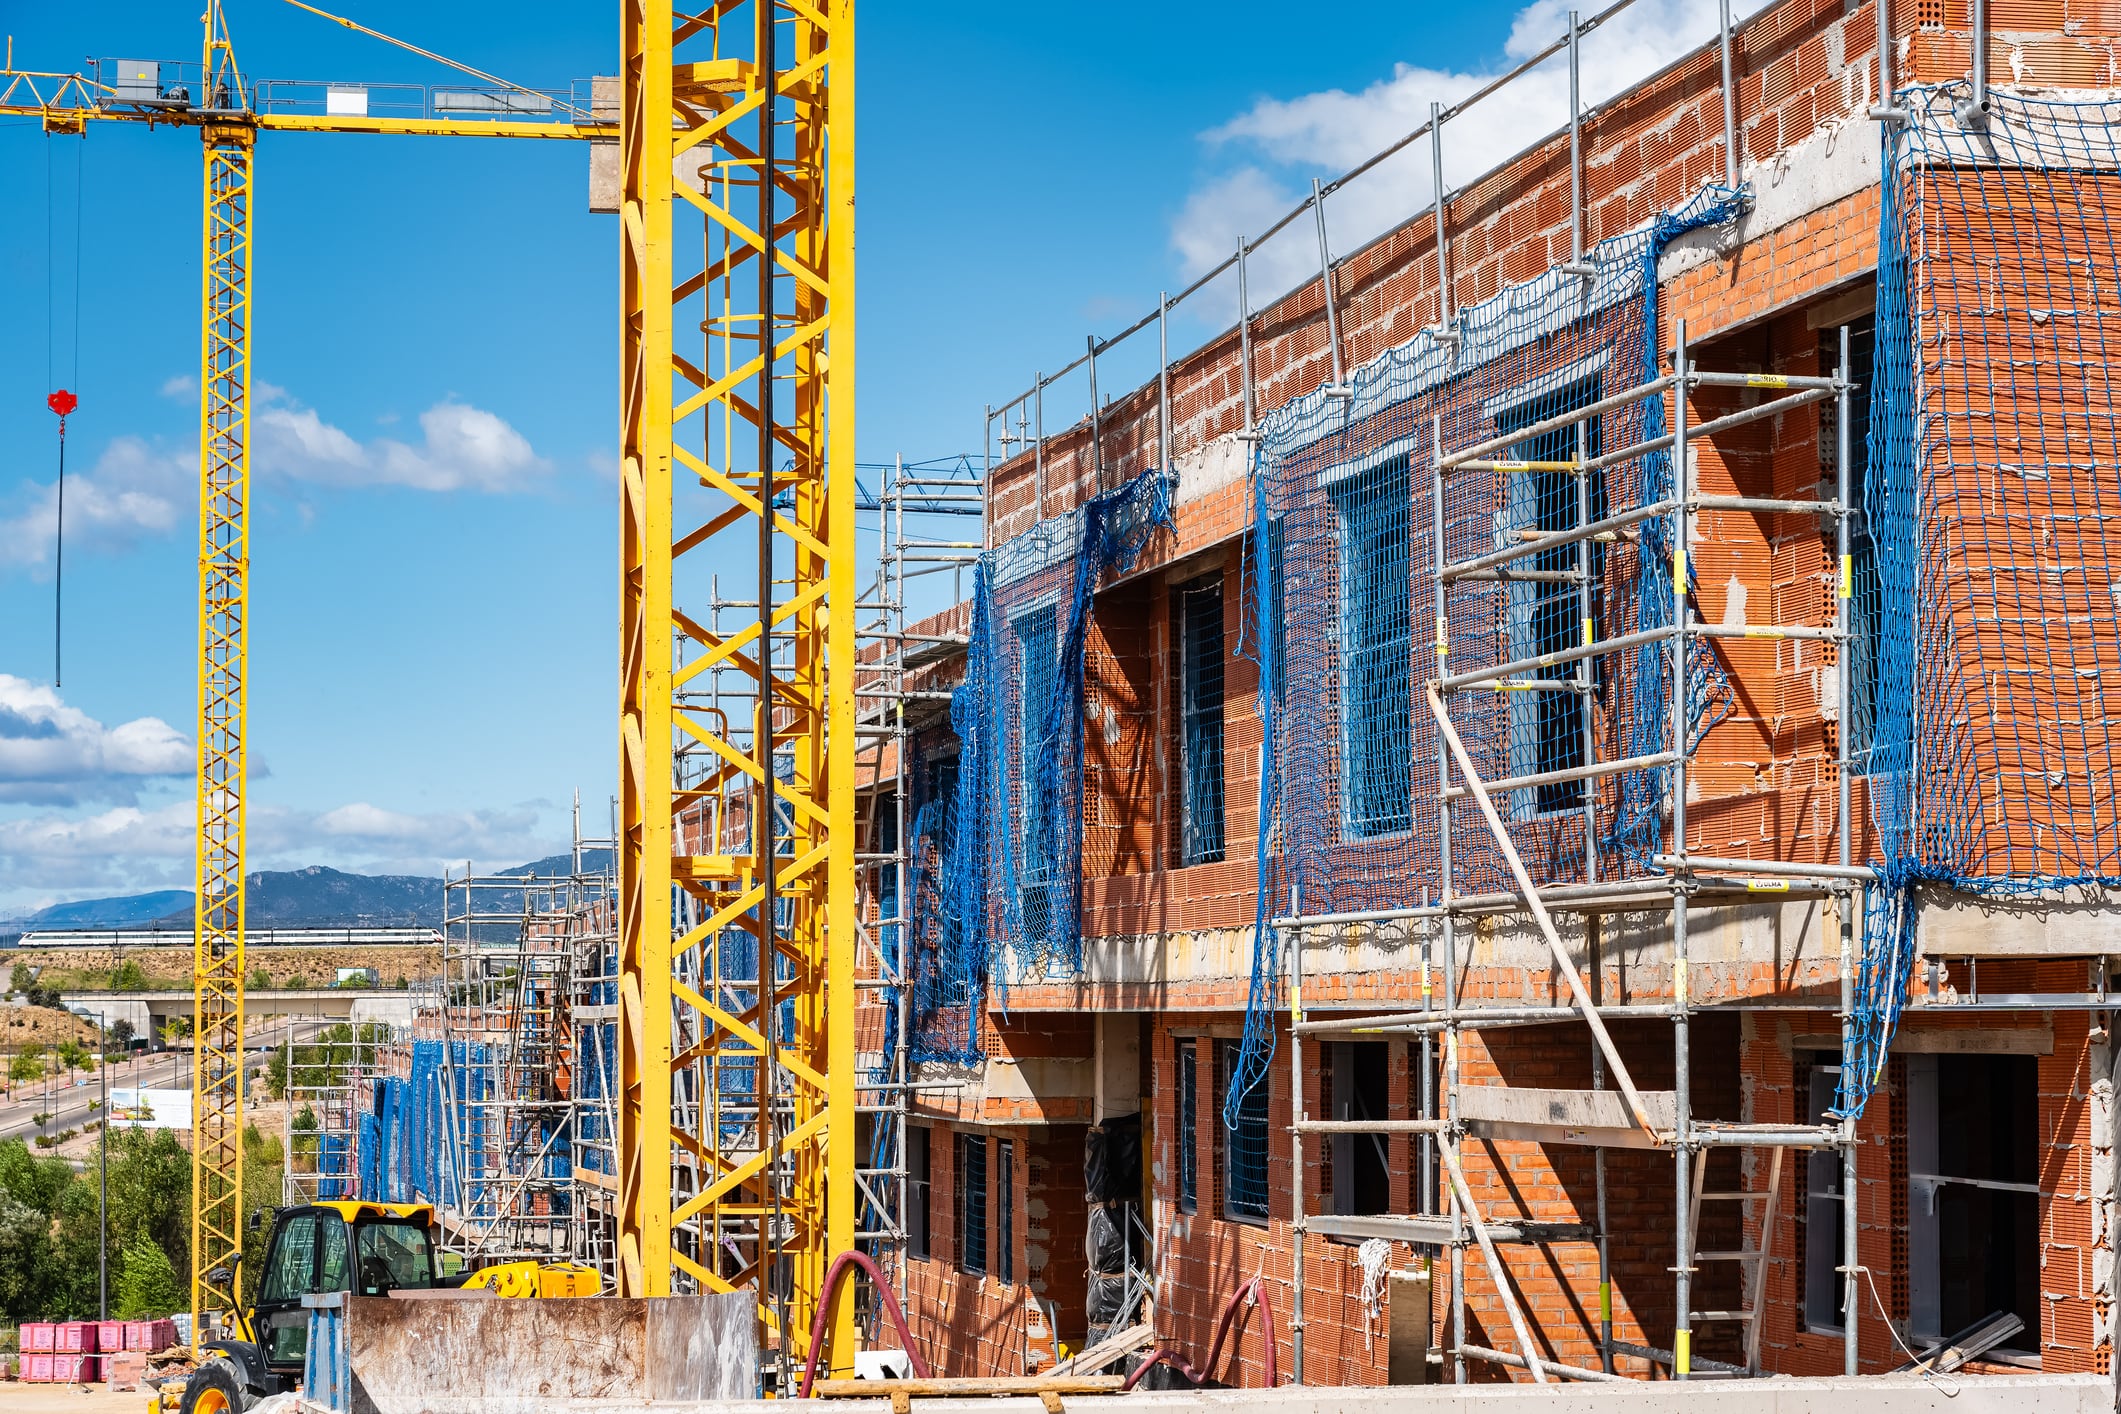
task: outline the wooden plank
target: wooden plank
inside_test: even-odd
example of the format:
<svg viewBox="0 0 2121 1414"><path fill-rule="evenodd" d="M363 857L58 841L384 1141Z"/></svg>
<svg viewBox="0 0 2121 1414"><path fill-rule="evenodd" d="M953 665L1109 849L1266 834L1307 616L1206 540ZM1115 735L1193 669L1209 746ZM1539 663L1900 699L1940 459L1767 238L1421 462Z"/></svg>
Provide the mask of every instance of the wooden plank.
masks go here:
<svg viewBox="0 0 2121 1414"><path fill-rule="evenodd" d="M1060 1395L1089 1395L1117 1393L1125 1382L1121 1376L1069 1375L1042 1375L1014 1377L960 1377L880 1380L849 1378L819 1379L812 1386L813 1397L868 1398L946 1398Z"/></svg>
<svg viewBox="0 0 2121 1414"><path fill-rule="evenodd" d="M1044 1373L1047 1377L1058 1377L1100 1370L1114 1361L1143 1349L1154 1343L1155 1335L1152 1327L1144 1322L1114 1334L1059 1363Z"/></svg>
<svg viewBox="0 0 2121 1414"><path fill-rule="evenodd" d="M1563 1129L1625 1129L1637 1127L1621 1093L1614 1090L1566 1089L1497 1085L1469 1085L1460 1087L1460 1118L1464 1120L1553 1127ZM1640 1098L1653 1125L1660 1130L1672 1129L1676 1110L1673 1092L1643 1091Z"/></svg>

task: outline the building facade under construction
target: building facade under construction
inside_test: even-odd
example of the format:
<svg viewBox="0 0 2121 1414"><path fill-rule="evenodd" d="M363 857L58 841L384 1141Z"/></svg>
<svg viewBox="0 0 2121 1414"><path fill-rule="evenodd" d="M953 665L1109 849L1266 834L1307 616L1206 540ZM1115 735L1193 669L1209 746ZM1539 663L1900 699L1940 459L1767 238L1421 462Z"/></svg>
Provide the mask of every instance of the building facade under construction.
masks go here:
<svg viewBox="0 0 2121 1414"><path fill-rule="evenodd" d="M2058 4L2015 6L1994 31L1964 8L1788 0L1593 107L1577 97L1578 16L1530 66L1568 64L1572 104L1551 137L1457 188L1444 181L1450 142L1493 91L1438 111L1374 170L1435 174L1436 198L1353 252L1333 238L1334 197L1372 165L1324 187L1180 297L1237 311L1226 333L1174 355L1172 299L992 410L981 542L938 530L918 476L888 537L866 721L879 725L869 890L893 988L866 1031L880 1071L906 1066L901 1256L918 1338L935 1366L972 1375L1035 1369L1049 1328L1071 1347L1128 1333L1228 1384L1878 1373L1945 1346L1965 1369L2111 1370L2114 1255L2109 954L2117 947L2108 673L2120 671L2106 325L2117 307L2112 22ZM955 557L972 582L963 604L914 622L914 577ZM1265 241L1316 247L1309 280L1255 300ZM1100 400L1098 371L1148 359L1155 378Z"/></svg>

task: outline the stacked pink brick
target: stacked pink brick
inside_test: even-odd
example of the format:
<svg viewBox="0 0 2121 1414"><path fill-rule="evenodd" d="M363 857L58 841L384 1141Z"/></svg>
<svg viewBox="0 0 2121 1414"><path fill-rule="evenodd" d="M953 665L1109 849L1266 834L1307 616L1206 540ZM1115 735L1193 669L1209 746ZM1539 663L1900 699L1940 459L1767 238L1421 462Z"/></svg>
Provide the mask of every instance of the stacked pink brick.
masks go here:
<svg viewBox="0 0 2121 1414"><path fill-rule="evenodd" d="M85 1383L104 1379L109 1363L107 1356L121 1352L156 1352L176 1344L175 1321L163 1319L146 1321L91 1321L24 1323L20 1328L23 1380L33 1383Z"/></svg>

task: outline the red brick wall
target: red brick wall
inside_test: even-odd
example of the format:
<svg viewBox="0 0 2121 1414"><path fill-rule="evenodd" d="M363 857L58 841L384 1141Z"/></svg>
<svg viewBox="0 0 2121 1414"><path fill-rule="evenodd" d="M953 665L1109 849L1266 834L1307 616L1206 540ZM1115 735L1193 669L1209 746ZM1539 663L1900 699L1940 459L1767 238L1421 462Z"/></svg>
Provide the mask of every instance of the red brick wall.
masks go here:
<svg viewBox="0 0 2121 1414"><path fill-rule="evenodd" d="M997 1064L1022 1066L1027 1077L1041 1061L1087 1061L1093 1056L1093 1017L1085 1011L1016 1009L1013 989L1006 1009L998 1003L983 1020L979 1042L991 1068ZM1092 1117L1088 1069L1081 1069L1081 1085L1064 1093L1057 1084L1035 1088L1029 1098L1006 1092L1014 1087L978 1085L923 1092L914 1103L918 1112L925 1117L984 1121L988 1123L1088 1123Z"/></svg>
<svg viewBox="0 0 2121 1414"><path fill-rule="evenodd" d="M1091 737L1083 907L1087 937L1242 929L1252 918L1259 728L1251 663L1233 657L1225 687L1227 861L1171 870L1169 588L1221 555L1228 643L1242 642L1244 482L1180 504L1144 575L1102 595L1090 648ZM1271 1071L1270 1220L1261 1227L1220 1217L1212 1037L1199 1039L1200 1212L1177 1213L1173 1039L1178 1033L1230 1033L1246 989L1241 970L1199 981L1015 988L1006 1031L1047 1019L1082 1023L1066 1040L1088 1054L1087 1008L1153 1008L1151 1162L1155 1176L1159 1335L1199 1363L1226 1293L1259 1274L1273 1302L1285 1372L1294 1292L1287 1050ZM1700 750L1688 845L1705 853L1820 858L1832 845L1835 727L1820 710L1821 645L1724 640L1735 706ZM1877 191L1847 196L1669 278L1659 293L1665 343L1682 318L1706 367L1792 374L1819 373L1819 339L1806 310L1856 289L1876 264ZM1840 122L1842 142L1873 143L1874 12L1833 0L1789 0L1745 27L1736 46L1746 158L1764 162ZM1588 240L1628 230L1721 174L1721 97L1713 52L1607 104L1587 127ZM2046 1368L2105 1369L2112 1352L2093 1340L2088 1041L2081 1015L2055 1015L2055 1052L2040 1063ZM1549 143L1457 195L1449 207L1454 302L1468 304L1567 258L1566 143ZM1709 514L1693 547L1704 617L1716 622L1742 587L1748 622L1825 623L1834 608L1830 529L1813 517ZM1616 1150L1606 1156L1617 1337L1670 1348L1676 1211L1670 1154ZM1694 1026L1695 1114L1766 1121L1803 1118L1788 1038L1835 1030L1828 1013L1703 1017ZM1405 342L1436 315L1435 237L1425 213L1343 263L1335 294L1350 366ZM2035 82L2113 83L2121 18L2111 5L2020 3L1994 5L1994 73ZM1876 1094L1858 1132L1860 1255L1893 1319L1904 1313L1906 1175L1901 1094L1890 1080ZM1315 1238L1306 1243L1307 1375L1316 1382L1375 1383L1384 1371L1383 1322L1368 1339L1353 1248ZM1591 1151L1499 1142L1467 1145L1467 1174L1484 1211L1567 1221L1591 1217ZM1697 446L1702 490L1804 498L1820 488L1819 413L1806 408ZM984 1373L1008 1345L1001 1300L948 1268L947 1142L937 1136L937 1261L915 1265L917 1298L951 1373ZM1510 1278L1554 1359L1596 1364L1597 1267L1592 1243L1506 1250ZM1789 1154L1772 1242L1764 1342L1770 1370L1838 1373L1842 1339L1801 1330L1795 1213L1804 1188L1803 1155ZM1321 293L1314 283L1258 313L1253 328L1258 405L1273 409L1318 387L1329 369ZM1096 490L1087 423L1046 439L1044 501L1034 496L1029 454L998 467L990 487L991 536L998 543ZM1181 456L1237 429L1243 393L1234 331L1172 366L1173 454ZM1468 1082L1587 1085L1589 1042L1574 1026L1485 1033L1464 1046ZM1966 64L1964 0L1895 5L1903 81L1952 79ZM1108 486L1161 461L1153 386L1118 399L1100 416ZM1807 956L1780 967L1701 964L1690 976L1697 1001L1831 986L1833 961ZM1308 999L1405 1007L1420 993L1412 959L1378 971L1313 973ZM1672 1084L1670 1026L1642 1021L1614 1028L1639 1086ZM1562 999L1546 969L1470 969L1460 986L1466 998ZM1488 1271L1475 1260L1466 1273L1471 1338L1506 1349L1513 1343ZM1864 1369L1886 1369L1902 1357L1865 1286L1857 1319ZM1715 1153L1710 1188L1765 1187L1767 1156ZM1732 1205L1709 1216L1702 1245L1722 1249L1759 1241L1757 1222ZM1260 1313L1252 1312L1219 1379L1258 1384ZM1990 988L2075 990L2066 966L1993 970ZM1669 977L1608 964L1607 996L1669 997ZM1702 1265L1696 1306L1739 1305L1735 1263ZM1694 1348L1712 1359L1737 1357L1734 1327L1702 1325ZM1392 1103L1410 1114L1405 1046L1393 1053ZM1859 856L1874 854L1862 780L1854 782ZM1398 1139L1394 1202L1405 1210L1412 1141ZM1740 394L1704 393L1688 411L1697 420L1734 407ZM1328 1191L1322 1145L1309 1148L1306 1188ZM1438 1317L1447 1309L1448 1268L1436 1264ZM963 1301L945 1331L937 1300Z"/></svg>
<svg viewBox="0 0 2121 1414"><path fill-rule="evenodd" d="M1628 231L1723 173L1719 56L1711 47L1688 57L1662 78L1609 100L1584 126L1587 242ZM1875 141L1862 119L1874 83L1875 21L1868 5L1850 12L1839 0L1789 0L1740 29L1734 58L1741 85L1739 111L1747 158L1762 162L1808 138L1822 125L1854 119L1851 141ZM1468 187L1447 203L1454 305L1462 308L1568 259L1568 146L1564 133ZM1346 363L1351 367L1408 341L1437 315L1434 231L1426 211L1342 263L1335 288ZM1321 292L1313 282L1254 315L1254 393L1261 410L1274 408L1321 386L1331 373ZM1095 487L1088 420L1045 439L1045 506L1036 503L1033 455L1024 453L998 467L991 482L990 511L995 544L1070 506ZM1241 427L1243 392L1239 342L1234 330L1174 362L1170 373L1173 455L1181 455ZM1153 382L1114 401L1099 418L1109 485L1162 460L1155 447L1156 402ZM1737 307L1702 331L1744 318ZM1914 29L1914 16L1902 13L1895 21L1902 32Z"/></svg>
<svg viewBox="0 0 2121 1414"><path fill-rule="evenodd" d="M907 1315L917 1343L934 1374L948 1378L1024 1374L1029 1296L1051 1303L1058 1338L1079 1350L1085 1334L1086 1259L1082 1159L1085 1129L1078 1125L985 1128L937 1123L930 1126L930 1258L906 1262ZM985 1273L964 1270L955 1223L958 1181L957 1136L978 1135L988 1154L988 1249ZM1013 1142L1014 1225L1007 1237L997 1230L999 1211L997 1144ZM1000 1282L999 1244L1005 1240L1014 1246L1016 1281Z"/></svg>

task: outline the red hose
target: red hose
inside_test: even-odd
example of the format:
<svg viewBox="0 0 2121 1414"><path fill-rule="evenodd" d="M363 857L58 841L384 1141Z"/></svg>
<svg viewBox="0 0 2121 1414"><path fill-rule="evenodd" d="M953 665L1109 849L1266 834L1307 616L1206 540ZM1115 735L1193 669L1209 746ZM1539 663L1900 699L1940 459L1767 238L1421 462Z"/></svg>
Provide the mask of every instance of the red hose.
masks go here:
<svg viewBox="0 0 2121 1414"><path fill-rule="evenodd" d="M1249 1294L1263 1311L1264 1363L1267 1388L1277 1387L1279 1382L1277 1343L1270 1300L1262 1280L1255 1276L1232 1293L1221 1313L1204 1369L1198 1372L1175 1352L1159 1346L1122 1384L1122 1392L1130 1391L1157 1364L1170 1364L1196 1386L1204 1384L1215 1368L1236 1314Z"/></svg>
<svg viewBox="0 0 2121 1414"><path fill-rule="evenodd" d="M820 1357L828 1342L828 1320L833 1297L849 1266L857 1266L867 1274L883 1300L886 1312L899 1334L915 1378L929 1379L930 1372L916 1347L907 1322L891 1288L872 1259L861 1251L849 1250L835 1258L826 1276L813 1324L802 1380L796 1398L809 1399Z"/></svg>

